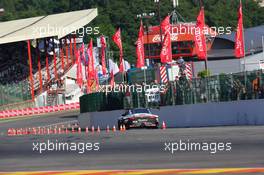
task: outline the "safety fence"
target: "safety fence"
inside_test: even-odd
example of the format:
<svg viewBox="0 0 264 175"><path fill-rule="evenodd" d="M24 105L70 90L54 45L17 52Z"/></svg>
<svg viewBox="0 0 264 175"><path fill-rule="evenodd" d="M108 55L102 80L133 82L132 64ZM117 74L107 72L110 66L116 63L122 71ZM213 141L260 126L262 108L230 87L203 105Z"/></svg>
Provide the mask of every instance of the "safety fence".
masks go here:
<svg viewBox="0 0 264 175"><path fill-rule="evenodd" d="M159 106L176 105L192 104L214 102L222 102L242 100L259 99L264 99L264 75L262 71L253 71L251 72L244 72L232 74L222 74L214 76L207 77L201 78L193 78L192 80L188 80L185 78L181 78L177 81L169 82L165 87L164 91L160 93L160 97ZM151 104L147 104L149 103L143 98L140 100L144 102L139 103L138 107L147 107L155 107ZM138 94L142 96L142 94Z"/></svg>
<svg viewBox="0 0 264 175"><path fill-rule="evenodd" d="M163 85L163 88L158 91L151 89L148 92L143 89L139 91L127 92L114 92L106 93L104 92L84 95L80 100L81 108L81 112L103 111L120 109L145 107L152 108L157 108L161 106L177 105L192 104L214 102L223 102L241 100L260 99L264 98L264 75L261 70L259 71L244 72L233 74L221 74L219 75L201 78L194 78L190 80L185 77L181 77L177 80L163 84L156 84L152 81L152 85L156 85L160 87Z"/></svg>
<svg viewBox="0 0 264 175"><path fill-rule="evenodd" d="M27 81L22 81L18 83L15 83L3 85L0 84L0 106L3 105L5 105L13 103L17 103L25 101L31 99L31 95L29 89L29 85Z"/></svg>
<svg viewBox="0 0 264 175"><path fill-rule="evenodd" d="M77 103L65 104L53 106L47 106L35 108L27 108L19 110L10 110L0 111L0 119L3 119L13 117L27 116L34 115L38 115L50 113L55 112L65 111L70 110L75 110L80 108L80 106L79 102L75 102Z"/></svg>
<svg viewBox="0 0 264 175"><path fill-rule="evenodd" d="M165 106L166 105L170 105L177 104L175 105L187 104L191 104L211 102L221 102L241 100L260 99L264 98L264 75L262 71L254 71L250 72L244 72L233 74L221 74L216 76L212 76L204 78L196 78L191 81L187 81L186 79L181 79L177 81L170 83L167 87L168 93L162 94L163 98L168 98L163 102Z"/></svg>

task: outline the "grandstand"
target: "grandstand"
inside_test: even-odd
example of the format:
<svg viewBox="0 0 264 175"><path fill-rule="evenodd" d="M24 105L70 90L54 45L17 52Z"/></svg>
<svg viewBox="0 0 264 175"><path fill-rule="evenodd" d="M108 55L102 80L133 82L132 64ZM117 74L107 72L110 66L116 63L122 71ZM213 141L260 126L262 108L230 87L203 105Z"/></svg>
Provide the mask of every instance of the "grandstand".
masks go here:
<svg viewBox="0 0 264 175"><path fill-rule="evenodd" d="M28 107L55 105L65 103L64 97L66 92L70 95L76 88L72 88L70 84L68 89L65 74L70 70L74 68L75 58L75 51L78 46L78 37L74 32L90 23L97 15L97 9L88 9L86 10L76 11L65 13L30 18L4 22L0 23L0 98L0 109L14 109Z"/></svg>

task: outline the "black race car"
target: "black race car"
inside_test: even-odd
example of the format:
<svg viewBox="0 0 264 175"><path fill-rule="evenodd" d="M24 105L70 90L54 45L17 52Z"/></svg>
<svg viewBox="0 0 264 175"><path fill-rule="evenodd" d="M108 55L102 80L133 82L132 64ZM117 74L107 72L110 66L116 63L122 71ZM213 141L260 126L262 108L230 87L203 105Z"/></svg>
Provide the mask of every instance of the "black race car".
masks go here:
<svg viewBox="0 0 264 175"><path fill-rule="evenodd" d="M125 129L134 128L158 128L159 126L159 118L158 116L151 113L149 109L143 108L139 108L135 109L130 109L125 112L118 120L118 128L120 129L121 126L125 126L127 128Z"/></svg>

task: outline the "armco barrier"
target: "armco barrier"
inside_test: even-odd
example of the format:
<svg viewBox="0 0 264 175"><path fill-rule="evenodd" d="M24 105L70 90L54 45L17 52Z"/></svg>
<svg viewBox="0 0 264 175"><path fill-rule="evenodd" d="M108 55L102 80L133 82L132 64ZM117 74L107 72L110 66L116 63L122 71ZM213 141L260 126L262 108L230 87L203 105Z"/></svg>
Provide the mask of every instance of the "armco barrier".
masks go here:
<svg viewBox="0 0 264 175"><path fill-rule="evenodd" d="M33 115L46 114L44 113L56 112L70 110L79 109L80 107L80 106L79 102L75 102L77 103L65 104L53 106L49 106L34 108L27 108L20 110L8 110L0 111L0 119L4 119L7 118L23 116Z"/></svg>

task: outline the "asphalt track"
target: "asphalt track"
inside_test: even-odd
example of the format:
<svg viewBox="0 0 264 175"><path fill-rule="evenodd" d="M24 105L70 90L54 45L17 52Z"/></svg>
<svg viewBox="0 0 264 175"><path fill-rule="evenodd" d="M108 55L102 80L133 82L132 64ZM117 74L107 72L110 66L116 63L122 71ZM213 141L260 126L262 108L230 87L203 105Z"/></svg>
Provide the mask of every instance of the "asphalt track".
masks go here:
<svg viewBox="0 0 264 175"><path fill-rule="evenodd" d="M145 129L135 130L131 130L124 132L106 133L104 130L99 133L82 133L56 135L8 136L4 134L8 128L14 127L15 128L39 126L44 126L56 123L64 122L68 122L76 120L77 112L59 114L54 114L47 116L33 117L11 121L0 121L0 161L0 171L44 171L77 170L111 170L144 169L185 169L218 168L257 168L264 167L264 126L217 127L207 128L181 128L161 130L162 129L152 130ZM33 143L42 142L47 143L48 140L53 142L82 143L99 143L100 147L99 151L87 151L81 154L76 151L45 151L40 154L39 151L33 151ZM188 142L203 143L201 142L212 143L218 142L231 143L231 151L217 151L214 155L208 151L175 151L172 155L172 151L165 150L165 143L179 143L180 139L184 142Z"/></svg>

